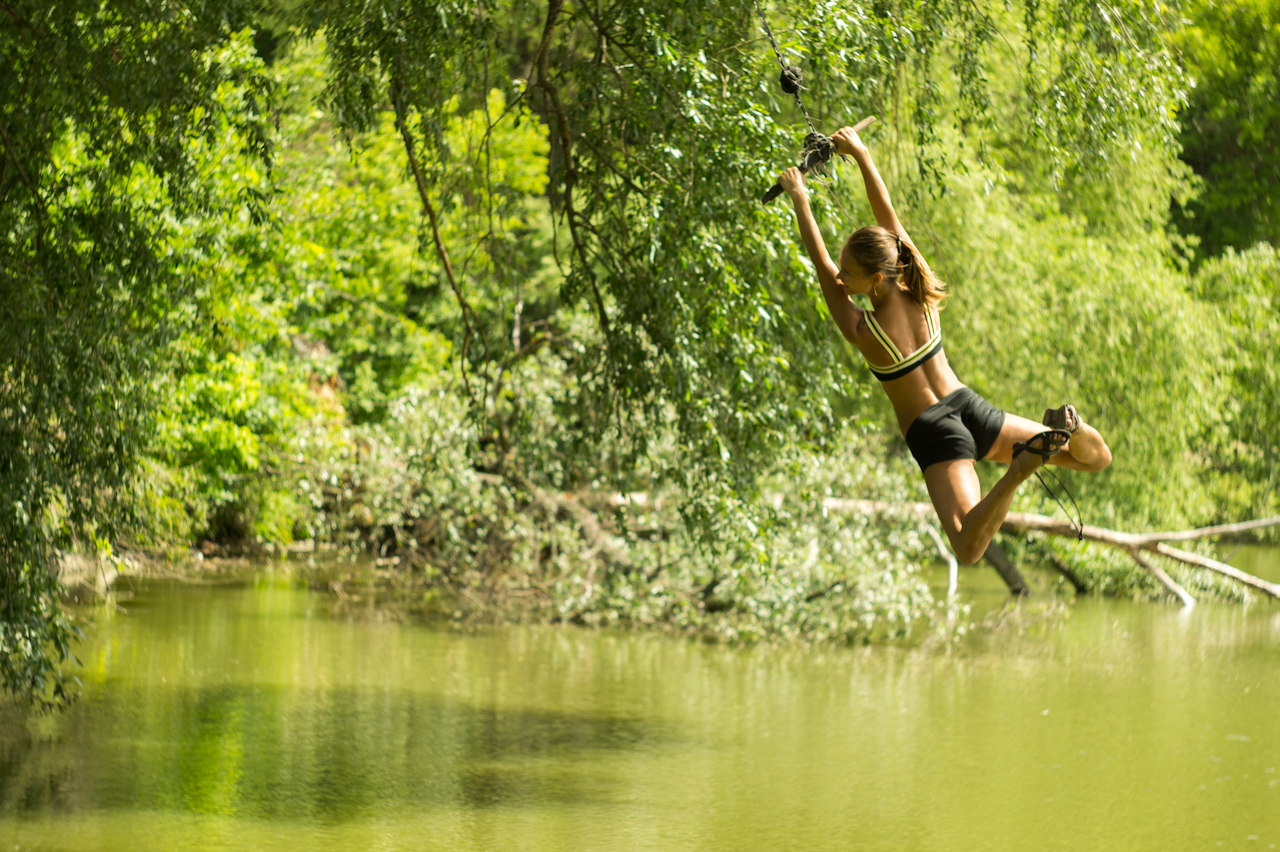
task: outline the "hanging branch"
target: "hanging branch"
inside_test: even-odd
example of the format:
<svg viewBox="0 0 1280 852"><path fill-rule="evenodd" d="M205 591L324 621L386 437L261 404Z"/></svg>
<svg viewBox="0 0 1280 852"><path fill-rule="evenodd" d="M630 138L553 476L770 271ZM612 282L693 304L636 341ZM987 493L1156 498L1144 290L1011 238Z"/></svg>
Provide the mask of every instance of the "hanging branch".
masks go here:
<svg viewBox="0 0 1280 852"><path fill-rule="evenodd" d="M591 288L601 330L607 340L610 336L610 326L605 306L579 230L579 215L574 205L573 191L577 181L578 174L573 158L571 129L556 86L551 82L547 69L548 52L556 24L564 4L564 0L550 0L543 35L532 64L535 81L532 85L544 92L549 114L555 118L554 126L561 149L564 165L564 188L562 198L573 244Z"/></svg>
<svg viewBox="0 0 1280 852"><path fill-rule="evenodd" d="M465 392L474 404L474 400L467 373L467 355L470 341L473 333L472 320L476 317L456 278L448 253L441 236L436 211L430 200L426 183L416 155L413 138L405 122L405 111L401 95L401 87L398 75L393 75L392 90L396 126L401 135L410 167L423 208L429 221L436 250L461 311L464 329L463 345L461 351L461 370ZM480 336L485 348L485 360L490 360L487 340L481 332Z"/></svg>

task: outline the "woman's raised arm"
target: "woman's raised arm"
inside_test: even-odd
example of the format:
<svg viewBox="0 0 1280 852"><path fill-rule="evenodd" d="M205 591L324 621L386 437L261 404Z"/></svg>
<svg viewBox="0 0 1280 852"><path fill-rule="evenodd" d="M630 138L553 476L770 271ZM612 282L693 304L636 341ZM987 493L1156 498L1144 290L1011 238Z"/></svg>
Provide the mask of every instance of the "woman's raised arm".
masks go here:
<svg viewBox="0 0 1280 852"><path fill-rule="evenodd" d="M862 311L852 302L839 279L840 269L831 259L822 238L821 233L809 205L809 199L802 172L793 166L779 176L778 183L792 200L795 208L801 237L816 272L826 304L833 319L846 338L856 344L857 329L862 319Z"/></svg>
<svg viewBox="0 0 1280 852"><path fill-rule="evenodd" d="M888 191L871 158L869 151L852 127L845 127L835 133L831 138L835 143L837 153L852 156L858 164L862 175L871 207L879 226L905 239L909 237L894 211Z"/></svg>

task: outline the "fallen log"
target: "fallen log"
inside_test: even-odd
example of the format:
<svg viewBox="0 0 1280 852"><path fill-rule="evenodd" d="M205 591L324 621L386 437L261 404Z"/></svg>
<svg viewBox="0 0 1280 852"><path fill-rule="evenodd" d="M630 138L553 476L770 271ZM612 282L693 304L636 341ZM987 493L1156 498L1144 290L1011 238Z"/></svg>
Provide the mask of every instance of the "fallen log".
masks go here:
<svg viewBox="0 0 1280 852"><path fill-rule="evenodd" d="M1280 525L1280 516L1229 524L1216 525L1189 530L1146 533L1130 533L1089 525L1078 529L1068 522L1039 514L1010 512L1002 524L1000 531L1014 533L1033 532L1091 541L1124 550L1186 606L1194 605L1194 599L1162 569L1139 556L1141 551L1153 552L1188 565L1216 572L1275 599L1280 599L1280 584L1270 582L1216 560L1169 546L1168 541L1193 541L1217 535L1245 532ZM893 503L881 501L826 498L823 504L828 510L874 515L879 514L915 517L930 517L934 510L929 503Z"/></svg>
<svg viewBox="0 0 1280 852"><path fill-rule="evenodd" d="M1167 542L1187 542L1219 535L1247 532L1280 525L1280 516L1202 527L1189 530L1142 533L1130 533L1089 525L1078 529L1067 521L1032 513L1009 512L1001 526L1001 532L1014 533L1032 532L1090 541L1117 548L1128 553L1165 588L1186 606L1194 606L1195 599L1159 566L1142 557L1141 551L1155 553L1184 564L1218 573L1272 598L1280 601L1280 585L1247 573L1217 560L1170 546ZM920 519L933 519L934 510L931 504L920 502L895 502L828 497L821 502L824 510L854 514L902 516ZM612 496L612 504L646 505L648 498L644 493ZM1085 591L1085 584L1059 561L1055 560L1055 568L1065 575L1079 593ZM990 550L987 556L1016 594L1020 593L996 562L1000 557L990 558ZM782 502L782 495L769 495L776 506Z"/></svg>

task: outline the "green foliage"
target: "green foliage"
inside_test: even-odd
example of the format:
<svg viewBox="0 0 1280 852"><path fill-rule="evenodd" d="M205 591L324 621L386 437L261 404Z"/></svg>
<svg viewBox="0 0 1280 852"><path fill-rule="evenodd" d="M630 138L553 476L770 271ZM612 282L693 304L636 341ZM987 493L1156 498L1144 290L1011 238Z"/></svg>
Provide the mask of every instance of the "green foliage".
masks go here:
<svg viewBox="0 0 1280 852"><path fill-rule="evenodd" d="M796 147L794 118L775 90L772 56L741 36L757 27L751 7L694 4L533 9L523 4L475 5L392 3L361 6L315 2L308 7L307 26L324 34L334 73L326 93L344 127L359 133L377 125L378 104L391 102L423 175L427 199L449 219L446 203L466 174L492 170L489 145L475 146L466 158L444 140L452 103L483 104L512 57L503 45L538 45L520 58L529 78L512 82L511 107L544 120L553 141L551 199L565 228L563 300L589 307L598 331L573 362L591 435L619 429L626 453L617 464L624 471L650 451L650 438L674 426L680 462L663 473L708 501L689 508L708 528L716 501L749 487L760 460L797 439L822 441L831 424L829 399L852 392L844 365L830 355L834 335L812 292L795 284L806 273L782 212L750 203ZM989 113L984 58L997 36L1022 38L1022 24L998 7L925 3L896 10L816 2L787 10L802 26L795 36L779 25L786 54L815 68L807 95L820 125L832 129L867 112L891 112L904 100L919 139L928 142L951 116L939 108L943 80L959 88L963 116L975 121ZM1158 22L1138 6L1111 12L1065 1L1043 17L1038 6L1026 8L1034 50L1027 91L1035 105L1028 121L1046 134L1052 151L1071 158L1128 146L1140 131L1166 137L1176 96L1170 83L1173 72L1158 45ZM934 145L916 148L926 172L956 163ZM481 372L497 369L484 327L476 329L489 354ZM473 329L464 320L461 337L467 342ZM488 237L472 232L476 247Z"/></svg>
<svg viewBox="0 0 1280 852"><path fill-rule="evenodd" d="M1186 232L1200 237L1200 256L1216 256L1229 246L1245 250L1260 240L1280 245L1280 155L1273 141L1280 135L1280 4L1273 0L1217 0L1190 4L1188 11L1192 22L1174 35L1173 44L1194 83L1182 119L1182 156L1204 183L1199 195L1178 208L1178 225Z"/></svg>
<svg viewBox="0 0 1280 852"><path fill-rule="evenodd" d="M720 505L715 548L706 548L675 510L682 495L653 493L631 506L612 508L590 494L578 499L475 470L474 459L485 457L459 385L414 389L394 403L383 423L367 423L330 438L300 475L297 492L310 506L308 534L362 542L371 537L378 554L394 559L429 609L444 600L472 616L656 627L732 640L793 639L854 642L908 636L933 614L934 602L921 576L921 563L932 551L915 522L887 523L826 510L823 498L853 493L888 501L913 498L915 472L885 460L880 436L847 430L830 456L794 451L774 467L766 485L771 495L766 506ZM545 403L523 418L521 446L508 450L507 466L534 470L540 449L555 445L563 422ZM566 365L544 350L518 367L520 385L550 392L564 382Z"/></svg>
<svg viewBox="0 0 1280 852"><path fill-rule="evenodd" d="M25 701L65 701L68 687L57 665L66 658L74 628L56 604L57 548L113 536L130 525L129 480L147 444L158 393L154 380L169 364L169 344L190 319L192 287L222 255L215 223L236 207L250 216L258 200L251 180L229 199L200 177L205 146L231 131L248 157L262 159L267 131L258 107L267 84L248 46L248 34L231 36L225 25L241 13L235 2L179 6L149 2L48 4L19 2L7 6L1 22L0 137L4 147L0 168L0 267L0 469L0 607L0 667L4 687Z"/></svg>
<svg viewBox="0 0 1280 852"><path fill-rule="evenodd" d="M973 177L952 182L953 195L922 221L929 243L938 247L935 266L951 285L945 312L948 357L961 378L1000 407L1037 421L1045 409L1070 401L1108 439L1116 460L1102 475L1060 473L1087 511L1088 522L1123 526L1176 525L1210 519L1216 512L1200 486L1202 458L1192 447L1219 417L1220 391L1215 385L1218 339L1214 316L1186 292L1185 277L1168 264L1169 250L1157 231L1137 241L1090 233L1090 222L1083 216L1058 212L1051 197L996 188L986 193ZM1144 184L1141 170L1132 170L1129 192L1160 202L1159 182ZM1094 209L1094 225L1124 219ZM1039 489L1025 487L1021 498L1035 505Z"/></svg>
<svg viewBox="0 0 1280 852"><path fill-rule="evenodd" d="M798 148L803 118L779 90L752 3L550 4L308 0L254 13L272 32L229 32L254 18L248 5L20 5L4 19L0 277L0 560L5 586L0 677L20 696L66 695L54 666L67 655L73 627L54 605L56 551L95 540L154 545L199 538L284 543L299 535L373 547L434 593L476 594L529 615L588 623L660 624L727 638L787 636L855 641L906 634L934 611L918 567L928 552L914 523L868 522L824 511L824 497L921 498L921 485L898 440L880 438L888 407L827 318L787 210L754 201ZM870 140L913 234L950 285L947 350L961 377L1003 407L1032 416L1069 398L1110 438L1118 460L1104 476L1070 478L1091 522L1162 526L1275 503L1274 253L1227 254L1186 283L1183 242L1168 233L1169 199L1189 199L1188 170L1173 157L1185 82L1163 47L1175 22L1147 3L855 3L812 0L770 16L787 60L805 67L812 118L825 131L877 113ZM1269 45L1268 13L1213 6L1172 43L1205 67L1188 112L1249 143L1266 130L1268 66L1239 58L1235 37ZM834 163L816 210L830 244L870 218L847 168ZM1101 590L1147 593L1146 581L1118 564L1066 552ZM663 502L619 508L602 495L640 490ZM1050 509L1024 488L1021 508Z"/></svg>
<svg viewBox="0 0 1280 852"><path fill-rule="evenodd" d="M1204 264L1191 281L1196 296L1213 307L1220 321L1212 330L1223 339L1215 367L1226 384L1221 399L1221 426L1205 437L1214 474L1214 489L1228 516L1276 514L1280 509L1280 418L1280 368L1275 357L1280 350L1280 252L1268 245L1259 245L1241 253L1230 249Z"/></svg>

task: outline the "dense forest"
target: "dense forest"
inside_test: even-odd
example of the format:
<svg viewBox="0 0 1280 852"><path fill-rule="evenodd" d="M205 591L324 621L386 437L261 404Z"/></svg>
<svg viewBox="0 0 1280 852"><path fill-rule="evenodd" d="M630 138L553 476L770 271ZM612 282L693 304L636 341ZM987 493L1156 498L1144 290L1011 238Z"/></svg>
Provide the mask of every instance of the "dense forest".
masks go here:
<svg viewBox="0 0 1280 852"><path fill-rule="evenodd" d="M60 603L55 570L67 551L180 559L191 551L281 553L295 542L336 544L376 556L381 571L424 611L595 624L651 625L731 639L770 637L864 641L929 630L939 609L920 571L934 556L920 523L834 515L822 497L922 500L923 484L869 371L829 322L787 205L758 199L801 147L805 117L778 85L778 64L753 3L623 2L228 0L13 3L0 4L0 231L0 677L11 694L43 702L65 698L77 625ZM803 70L810 117L825 133L875 114L866 136L908 227L946 284L947 353L962 379L1002 408L1028 415L1070 400L1110 439L1116 461L1103 475L1065 478L1090 523L1150 530L1277 513L1280 391L1280 151L1280 1L1082 3L807 0L764 8L784 57ZM1075 542L1006 540L1019 559L1061 561L1099 593L1155 596L1159 587L1125 561ZM829 246L872 219L855 166L833 162L813 196ZM1238 591L1174 567L1183 585L1230 598ZM1014 508L1053 512L1045 494L1026 486Z"/></svg>

